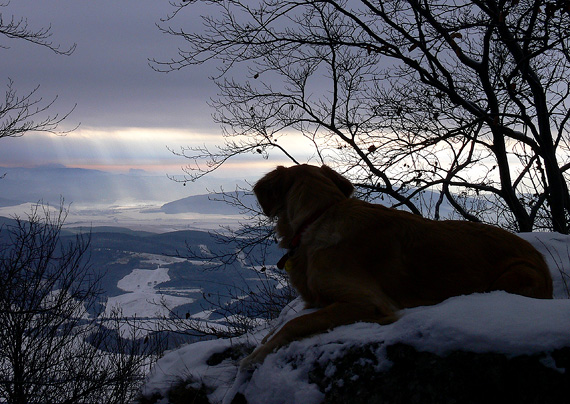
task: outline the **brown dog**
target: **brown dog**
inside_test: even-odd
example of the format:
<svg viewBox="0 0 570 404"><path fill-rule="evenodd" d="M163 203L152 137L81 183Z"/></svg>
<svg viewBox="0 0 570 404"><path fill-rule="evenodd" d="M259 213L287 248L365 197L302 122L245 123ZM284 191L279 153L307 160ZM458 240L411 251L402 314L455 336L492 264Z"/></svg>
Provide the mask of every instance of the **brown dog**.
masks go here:
<svg viewBox="0 0 570 404"><path fill-rule="evenodd" d="M433 221L405 212L350 198L354 188L349 181L326 166L299 165L288 168L280 166L256 182L254 192L265 214L277 220L276 232L281 239L280 246L290 250L283 260L291 281L308 306L320 309L289 321L242 362L243 367L263 360L266 355L289 342L342 325L362 321L386 324L397 320L396 312L403 308L435 304L453 296L498 290L536 298L552 298L552 278L542 256L527 242L504 230L487 225L461 221Z"/></svg>

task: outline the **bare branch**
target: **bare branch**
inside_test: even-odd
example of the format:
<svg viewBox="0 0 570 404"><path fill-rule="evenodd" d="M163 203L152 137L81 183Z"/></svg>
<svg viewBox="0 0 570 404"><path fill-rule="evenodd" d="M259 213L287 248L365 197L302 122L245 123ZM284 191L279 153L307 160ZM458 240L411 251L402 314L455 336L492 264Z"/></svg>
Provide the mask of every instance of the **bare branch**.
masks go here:
<svg viewBox="0 0 570 404"><path fill-rule="evenodd" d="M371 198L375 192L413 212L439 218L444 199L453 207L453 213L469 220L482 220L524 231L543 226L543 218L550 217L552 230L568 232L570 198L564 172L567 166L570 95L568 42L570 38L570 25L562 6L547 5L545 0L527 3L479 0L468 3L401 0L387 2L319 0L289 1L261 0L251 4L239 1L207 3L212 11L203 17L203 30L171 29L175 21L198 1L184 2L165 22L164 31L186 39L187 48L180 51L179 58L156 65L171 71L202 63L216 63L220 73L213 77L221 91L212 104L216 110L215 120L224 126L225 145L213 150L202 148L179 153L194 160L192 179L218 168L229 159L248 152L265 158L279 151L295 163L316 161L334 166L358 184ZM309 141L303 155L291 152L285 140L295 133ZM452 194L465 192L471 198L487 198L486 203L460 205ZM439 204L423 201L421 195L424 191L437 192ZM541 161L542 169L532 162Z"/></svg>

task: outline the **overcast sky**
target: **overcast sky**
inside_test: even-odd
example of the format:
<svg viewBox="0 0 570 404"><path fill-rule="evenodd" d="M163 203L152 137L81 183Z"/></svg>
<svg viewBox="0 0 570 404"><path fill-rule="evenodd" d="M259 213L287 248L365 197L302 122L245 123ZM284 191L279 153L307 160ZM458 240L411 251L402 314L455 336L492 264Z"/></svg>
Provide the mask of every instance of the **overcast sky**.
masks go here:
<svg viewBox="0 0 570 404"><path fill-rule="evenodd" d="M0 140L0 166L28 166L57 163L69 166L127 171L131 168L140 168L160 173L179 174L181 166L188 161L172 155L166 148L201 144L205 142L220 142L220 128L212 120L207 102L215 93L215 86L208 78L208 71L212 71L213 66L204 66L167 74L154 72L148 65L148 58L167 59L176 55L177 47L185 45L178 38L160 33L155 24L174 10L167 0L102 0L88 1L66 0L11 0L6 7L0 7L0 11L5 21L13 16L17 19L26 18L31 29L52 26L52 41L65 48L76 44L77 48L71 56L61 56L39 46L0 36L0 53L0 84L3 92L10 77L21 96L40 84L38 93L45 101L59 97L50 112L64 114L77 104L76 108L60 129L68 129L80 124L79 129L63 137L29 134L21 138ZM266 171L265 167L253 171Z"/></svg>

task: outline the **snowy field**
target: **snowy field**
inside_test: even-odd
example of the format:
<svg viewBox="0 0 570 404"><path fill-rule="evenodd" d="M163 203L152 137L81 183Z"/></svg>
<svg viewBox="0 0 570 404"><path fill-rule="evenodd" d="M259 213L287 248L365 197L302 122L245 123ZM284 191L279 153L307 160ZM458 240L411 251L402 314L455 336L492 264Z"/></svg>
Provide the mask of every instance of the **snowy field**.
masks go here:
<svg viewBox="0 0 570 404"><path fill-rule="evenodd" d="M238 363L229 359L216 366L210 366L205 362L212 354L224 351L228 347L242 344L255 345L264 337L268 330L306 312L303 309L303 302L298 299L292 302L274 323L260 327L256 332L233 340L222 339L195 343L170 352L158 362L149 376L145 389L146 395L158 391L164 394L170 386L182 380L194 380L198 388L202 382L211 390L209 401L229 403L237 391L244 394L249 404L293 403L308 404L319 403L324 395L307 379L310 363L317 361L325 366L349 347L360 346L372 342L379 342L376 354L382 367L391 365L386 358L386 347L399 342L414 346L417 350L443 354L458 349L475 352L499 352L514 356L549 351L570 345L570 237L554 233L533 233L520 235L542 252L547 261L554 280L555 300L539 300L501 292L454 297L436 305L403 310L399 321L388 325L361 323L339 327L329 332L294 342L272 354L252 373L238 372ZM547 365L554 366L554 362L546 360Z"/></svg>
<svg viewBox="0 0 570 404"><path fill-rule="evenodd" d="M135 269L119 281L117 287L127 293L108 298L104 315L108 317L115 308L120 308L122 315L128 318L160 318L168 316L168 311L166 307L173 309L182 305L192 303L195 299L175 295L201 292L200 289L193 289L175 290L171 288L165 289L160 287L160 284L170 281L168 265L177 261L184 261L184 259L148 254L138 254L146 257L147 261L157 265L156 269Z"/></svg>

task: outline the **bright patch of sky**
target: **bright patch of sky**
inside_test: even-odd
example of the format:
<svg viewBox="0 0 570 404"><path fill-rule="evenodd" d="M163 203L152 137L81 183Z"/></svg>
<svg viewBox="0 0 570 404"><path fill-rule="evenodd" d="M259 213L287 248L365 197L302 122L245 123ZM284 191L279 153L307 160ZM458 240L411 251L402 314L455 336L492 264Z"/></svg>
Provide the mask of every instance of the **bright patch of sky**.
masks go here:
<svg viewBox="0 0 570 404"><path fill-rule="evenodd" d="M127 172L131 169L140 169L154 173L174 175L182 174L181 167L190 162L169 152L167 146L175 150L181 147L222 144L221 129L211 118L213 111L207 103L216 93L216 87L209 77L216 67L206 65L169 74L159 73L149 67L149 59L166 60L176 55L178 47L185 45L177 38L163 34L155 26L174 9L170 3L145 0L82 2L66 0L18 0L4 4L0 9L4 21L25 19L30 29L35 30L50 27L53 35L49 40L65 49L78 45L71 56L60 56L41 46L1 36L0 94L11 79L20 97L40 86L36 94L46 104L57 98L48 113L61 116L74 110L58 129L65 131L80 125L78 129L62 136L29 133L18 139L0 139L0 166L27 167L56 164L115 172ZM281 161L267 161L257 154L234 161L218 174L244 178L251 174L258 176Z"/></svg>

